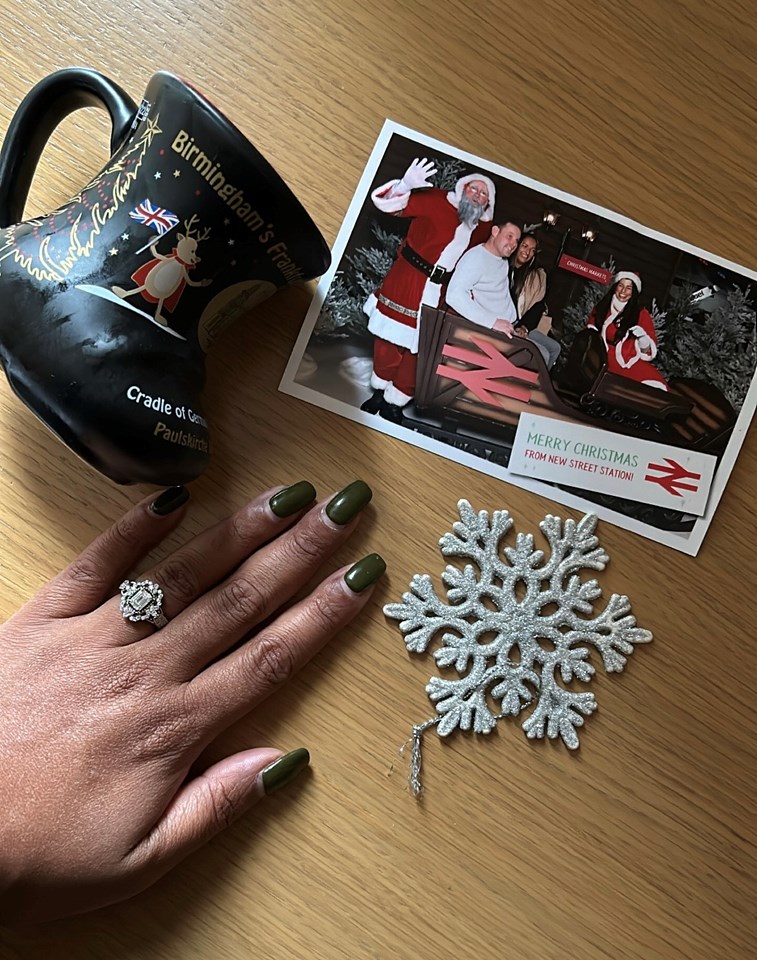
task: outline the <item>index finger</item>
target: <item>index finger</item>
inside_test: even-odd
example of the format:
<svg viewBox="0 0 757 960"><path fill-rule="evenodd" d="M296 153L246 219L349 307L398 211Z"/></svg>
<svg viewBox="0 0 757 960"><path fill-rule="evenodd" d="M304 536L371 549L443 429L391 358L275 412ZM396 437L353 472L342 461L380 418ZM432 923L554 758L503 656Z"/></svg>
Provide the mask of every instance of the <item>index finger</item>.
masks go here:
<svg viewBox="0 0 757 960"><path fill-rule="evenodd" d="M238 647L209 665L183 686L185 701L193 716L202 716L212 738L243 716L304 666L324 645L328 640L354 619L370 598L375 583L384 573L387 565L379 554L369 554L351 567L338 570L315 588L311 594L283 612L256 634L250 636Z"/></svg>

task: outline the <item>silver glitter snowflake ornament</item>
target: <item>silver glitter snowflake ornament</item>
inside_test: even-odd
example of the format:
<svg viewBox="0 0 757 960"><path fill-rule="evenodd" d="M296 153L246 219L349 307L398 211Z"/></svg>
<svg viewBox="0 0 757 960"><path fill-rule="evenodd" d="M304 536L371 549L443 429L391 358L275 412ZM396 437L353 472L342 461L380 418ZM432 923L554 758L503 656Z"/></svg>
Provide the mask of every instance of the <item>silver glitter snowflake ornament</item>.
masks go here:
<svg viewBox="0 0 757 960"><path fill-rule="evenodd" d="M434 724L442 737L458 728L488 734L502 717L515 716L534 705L522 726L529 738L560 737L570 750L579 747L577 729L598 706L593 693L567 689L573 679L589 682L596 671L588 659L591 645L598 651L607 672L622 672L635 644L650 642L652 633L636 626L627 596L612 595L603 610L594 616L593 604L602 594L597 580L582 581L579 570L604 570L609 558L594 534L598 517L588 513L578 522L548 515L539 525L552 551L549 556L534 547L533 535L518 533L513 547L501 543L514 524L507 510L475 513L467 499L458 501L460 520L440 540L442 555L467 558L475 562L461 569L449 564L441 577L447 589L447 604L437 596L429 575L414 575L401 603L385 605L384 614L398 620L408 651L423 653L438 635L442 644L432 653L439 667L454 667L461 679L431 678L426 689L438 715L413 728L410 782L413 793L420 796L420 745L423 732ZM490 703L500 706L497 712L490 710Z"/></svg>

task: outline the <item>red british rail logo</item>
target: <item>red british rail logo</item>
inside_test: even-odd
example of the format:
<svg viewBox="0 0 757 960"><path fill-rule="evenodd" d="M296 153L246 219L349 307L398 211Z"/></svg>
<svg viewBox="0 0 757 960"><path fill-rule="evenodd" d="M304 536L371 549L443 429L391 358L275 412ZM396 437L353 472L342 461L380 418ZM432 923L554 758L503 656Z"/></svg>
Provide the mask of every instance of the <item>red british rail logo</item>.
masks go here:
<svg viewBox="0 0 757 960"><path fill-rule="evenodd" d="M441 356L473 365L474 369L466 369L439 364L436 371L437 374L459 382L485 404L493 406L500 406L494 394L504 396L523 402L529 403L531 388L520 384L535 385L538 381L538 373L526 370L513 364L491 343L471 337L471 342L480 352L445 343Z"/></svg>
<svg viewBox="0 0 757 960"><path fill-rule="evenodd" d="M682 491L698 491L698 483L686 483L687 480L697 481L701 480L701 474L689 471L675 460L665 457L663 463L649 463L646 470L658 472L658 477L648 472L644 479L650 482L658 484L669 493L674 496L682 496Z"/></svg>

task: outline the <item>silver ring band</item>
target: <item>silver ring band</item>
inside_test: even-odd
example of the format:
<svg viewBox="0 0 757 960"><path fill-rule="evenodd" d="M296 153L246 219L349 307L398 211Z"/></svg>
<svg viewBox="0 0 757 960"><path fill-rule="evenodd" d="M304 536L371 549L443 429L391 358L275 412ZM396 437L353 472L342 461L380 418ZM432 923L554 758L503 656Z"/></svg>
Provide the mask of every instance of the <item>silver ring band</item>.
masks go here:
<svg viewBox="0 0 757 960"><path fill-rule="evenodd" d="M162 611L163 592L158 584L150 580L133 581L125 580L119 586L121 594L120 611L124 619L134 622L147 621L160 630L169 622Z"/></svg>

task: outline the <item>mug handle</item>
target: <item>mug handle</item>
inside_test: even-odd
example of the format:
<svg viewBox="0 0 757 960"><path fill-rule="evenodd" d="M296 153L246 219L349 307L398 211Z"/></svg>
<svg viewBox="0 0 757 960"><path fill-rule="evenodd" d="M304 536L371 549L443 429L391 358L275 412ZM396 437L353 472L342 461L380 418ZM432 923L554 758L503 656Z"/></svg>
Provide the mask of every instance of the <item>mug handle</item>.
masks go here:
<svg viewBox="0 0 757 960"><path fill-rule="evenodd" d="M81 107L96 106L107 108L112 124L111 153L115 152L126 137L136 117L137 105L119 85L97 71L85 68L69 68L57 71L37 83L22 101L11 121L0 154L0 228L20 222L34 173L44 147L58 124L68 115Z"/></svg>

